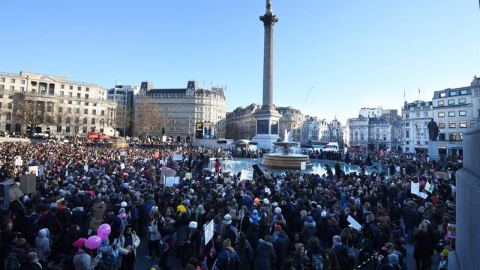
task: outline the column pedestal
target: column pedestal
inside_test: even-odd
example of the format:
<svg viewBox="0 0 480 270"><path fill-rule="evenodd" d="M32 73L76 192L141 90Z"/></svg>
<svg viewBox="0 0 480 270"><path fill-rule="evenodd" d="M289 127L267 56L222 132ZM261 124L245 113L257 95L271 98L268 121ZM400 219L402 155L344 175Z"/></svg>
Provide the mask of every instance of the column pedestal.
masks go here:
<svg viewBox="0 0 480 270"><path fill-rule="evenodd" d="M438 145L439 145L438 141L431 141L431 139L428 143L428 154L430 158L430 160L439 160L440 158L439 153L439 149Z"/></svg>

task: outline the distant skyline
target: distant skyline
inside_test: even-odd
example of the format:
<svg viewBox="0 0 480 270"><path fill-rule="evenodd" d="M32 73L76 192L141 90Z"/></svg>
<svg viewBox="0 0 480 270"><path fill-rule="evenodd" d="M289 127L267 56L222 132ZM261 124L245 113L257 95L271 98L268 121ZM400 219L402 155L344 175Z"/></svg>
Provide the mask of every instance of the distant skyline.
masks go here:
<svg viewBox="0 0 480 270"><path fill-rule="evenodd" d="M93 83L109 89L115 84L140 85L141 81L151 81L156 88L185 88L188 80L196 80L201 87L225 86L229 111L255 103L262 104L263 23L258 18L265 13L265 0L225 1L196 1L192 0L170 1L66 1L53 0L49 1L5 1L2 5L4 11L0 17L0 71L14 73L25 71L65 76L71 80ZM360 108L382 106L386 109L402 109L405 89L406 101L431 100L434 91L449 88L468 86L475 75L480 76L480 13L478 0L454 1L449 0L359 1L300 0L296 1L272 0L273 11L279 19L274 28L274 105L300 108L303 114L333 120L335 116L344 124L346 118L357 117Z"/></svg>

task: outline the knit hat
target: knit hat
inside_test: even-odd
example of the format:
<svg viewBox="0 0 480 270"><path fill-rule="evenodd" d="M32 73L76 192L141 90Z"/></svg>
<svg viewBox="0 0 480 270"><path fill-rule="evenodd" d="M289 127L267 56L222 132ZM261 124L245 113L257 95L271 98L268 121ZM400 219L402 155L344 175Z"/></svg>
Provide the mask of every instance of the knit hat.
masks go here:
<svg viewBox="0 0 480 270"><path fill-rule="evenodd" d="M399 260L397 255L393 253L389 255L388 254L388 259L391 264L395 265L399 264Z"/></svg>
<svg viewBox="0 0 480 270"><path fill-rule="evenodd" d="M282 211L281 208L277 207L275 209L275 214L280 215Z"/></svg>
<svg viewBox="0 0 480 270"><path fill-rule="evenodd" d="M223 224L228 225L230 225L232 223L232 219L230 215L228 214L227 213L224 217L223 222Z"/></svg>
<svg viewBox="0 0 480 270"><path fill-rule="evenodd" d="M327 215L326 211L324 211L321 213L321 217L326 217Z"/></svg>
<svg viewBox="0 0 480 270"><path fill-rule="evenodd" d="M447 249L443 249L442 253L440 254L444 257L448 257L449 253L449 250Z"/></svg>
<svg viewBox="0 0 480 270"><path fill-rule="evenodd" d="M268 205L270 203L268 199L266 197L263 201L265 205Z"/></svg>
<svg viewBox="0 0 480 270"><path fill-rule="evenodd" d="M253 210L253 215L258 215L258 210L254 209L256 210Z"/></svg>
<svg viewBox="0 0 480 270"><path fill-rule="evenodd" d="M73 246L78 248L82 248L84 244L87 240L86 238L80 238L74 242L73 245Z"/></svg>
<svg viewBox="0 0 480 270"><path fill-rule="evenodd" d="M259 204L259 199L257 198L254 199L254 204Z"/></svg>
<svg viewBox="0 0 480 270"><path fill-rule="evenodd" d="M275 225L274 229L275 227L275 231L281 231L282 229L283 228L279 225Z"/></svg>
<svg viewBox="0 0 480 270"><path fill-rule="evenodd" d="M223 241L223 248L226 249L230 249L233 253L234 251L234 250L231 246L231 242L229 238L227 238L227 239Z"/></svg>
<svg viewBox="0 0 480 270"><path fill-rule="evenodd" d="M127 207L127 203L126 202L122 202L120 205L122 208Z"/></svg>
<svg viewBox="0 0 480 270"><path fill-rule="evenodd" d="M308 216L307 221L311 223L313 222L313 220L312 216Z"/></svg>
<svg viewBox="0 0 480 270"><path fill-rule="evenodd" d="M189 224L189 228L194 229L196 229L198 227L198 223L194 221L191 221Z"/></svg>
<svg viewBox="0 0 480 270"><path fill-rule="evenodd" d="M179 212L186 213L186 209L185 206L181 205L178 205L177 208L177 212Z"/></svg>

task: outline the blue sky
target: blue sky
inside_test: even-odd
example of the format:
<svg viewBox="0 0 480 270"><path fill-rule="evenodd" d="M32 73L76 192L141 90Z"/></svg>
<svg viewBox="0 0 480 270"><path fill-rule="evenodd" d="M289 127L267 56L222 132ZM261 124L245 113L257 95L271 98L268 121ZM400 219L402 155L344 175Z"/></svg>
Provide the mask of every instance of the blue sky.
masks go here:
<svg viewBox="0 0 480 270"><path fill-rule="evenodd" d="M145 80L152 81L157 88L186 88L187 80L195 80L207 88L225 85L229 111L241 106L262 102L263 25L259 18L265 11L265 0L256 0L94 1L90 0L74 1L32 1L3 1L0 19L0 71L15 73L26 71L66 76L72 80L99 84L103 87L112 87L117 79L119 84L138 84ZM404 100L404 88L409 102L419 98L418 89L421 89L420 99L431 100L435 90L469 85L475 75L480 75L480 13L478 0L408 0L396 1L374 0L272 0L273 9L279 20L274 31L274 103L278 106L293 106L304 113L332 120L335 116L343 122L349 117L355 117L361 107L377 107L400 109Z"/></svg>

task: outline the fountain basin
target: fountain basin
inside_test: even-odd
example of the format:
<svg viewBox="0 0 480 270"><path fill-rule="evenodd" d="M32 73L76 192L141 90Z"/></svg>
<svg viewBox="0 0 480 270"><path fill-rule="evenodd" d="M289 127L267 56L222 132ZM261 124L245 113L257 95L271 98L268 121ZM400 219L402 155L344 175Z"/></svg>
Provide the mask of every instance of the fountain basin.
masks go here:
<svg viewBox="0 0 480 270"><path fill-rule="evenodd" d="M273 153L275 154L264 154L262 164L263 165L269 168L278 169L296 170L300 170L302 162L306 162L306 170L310 169L314 166L310 161L308 155L294 154L290 154L286 155Z"/></svg>

